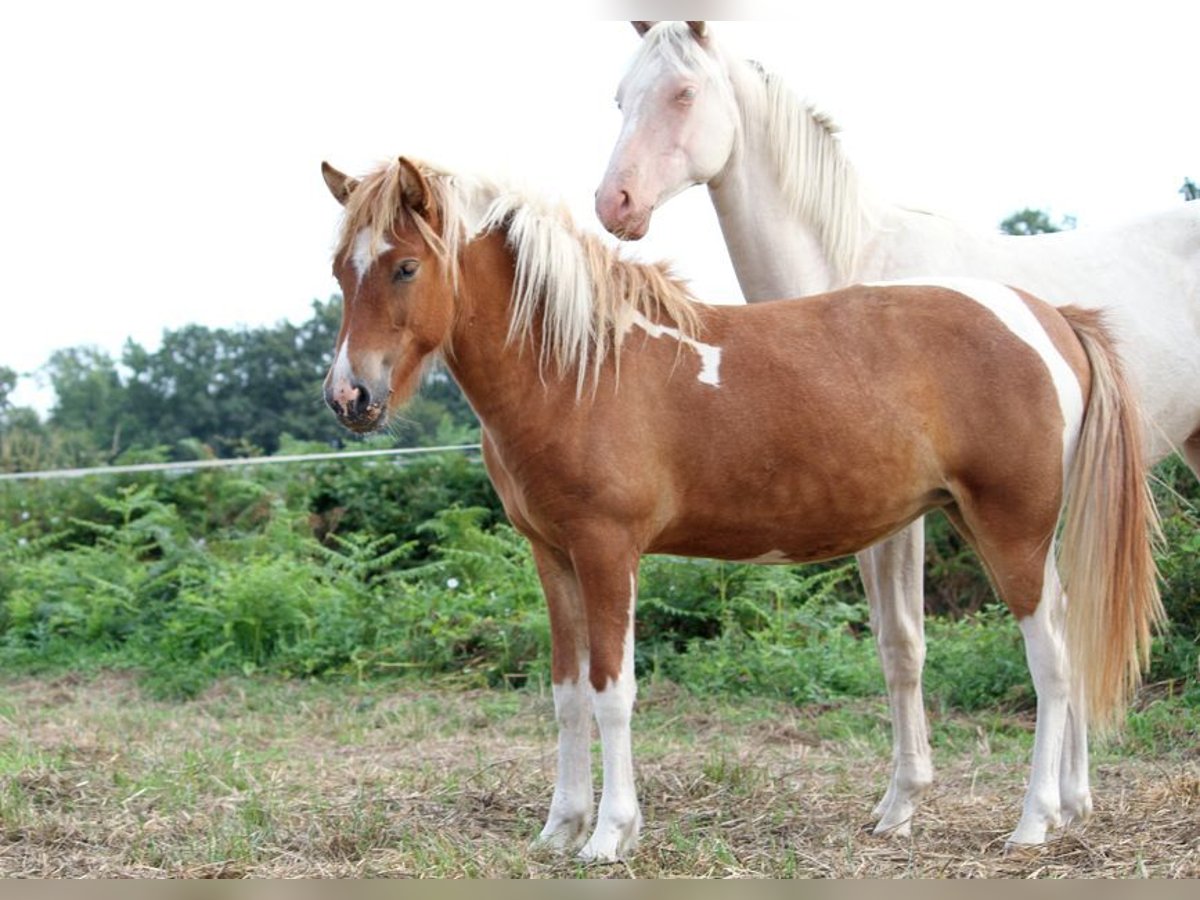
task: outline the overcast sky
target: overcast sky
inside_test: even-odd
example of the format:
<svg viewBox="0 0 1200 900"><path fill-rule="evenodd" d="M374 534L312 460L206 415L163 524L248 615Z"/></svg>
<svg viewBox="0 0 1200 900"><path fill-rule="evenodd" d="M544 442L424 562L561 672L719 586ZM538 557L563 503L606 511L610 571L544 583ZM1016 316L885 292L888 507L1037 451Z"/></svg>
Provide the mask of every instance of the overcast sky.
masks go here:
<svg viewBox="0 0 1200 900"><path fill-rule="evenodd" d="M442 18L409 18L407 3L351 0L319 5L213 0L202 4L70 1L6 4L0 20L0 150L6 184L0 200L0 284L4 290L0 364L32 372L57 348L92 343L116 356L128 336L152 349L165 329L196 322L216 327L306 320L312 300L335 292L328 259L339 211L318 175L321 159L354 174L401 153L471 170L511 174L567 201L583 225L598 229L590 204L621 121L612 96L639 39L628 24L598 17L629 14L637 4L582 3L575 18L555 18L568 4L493 4L493 19L460 4L436 3ZM1200 181L1199 3L1085 4L1071 0L979 2L804 0L802 18L715 23L716 38L783 75L792 88L833 115L862 176L888 198L990 228L1014 210L1031 205L1091 227L1177 204L1184 176ZM634 249L643 258L671 258L703 299L732 300L739 296L705 191L696 187L656 214L649 238ZM26 385L16 399L43 405L46 397ZM738 4L737 13L774 12L767 4Z"/></svg>

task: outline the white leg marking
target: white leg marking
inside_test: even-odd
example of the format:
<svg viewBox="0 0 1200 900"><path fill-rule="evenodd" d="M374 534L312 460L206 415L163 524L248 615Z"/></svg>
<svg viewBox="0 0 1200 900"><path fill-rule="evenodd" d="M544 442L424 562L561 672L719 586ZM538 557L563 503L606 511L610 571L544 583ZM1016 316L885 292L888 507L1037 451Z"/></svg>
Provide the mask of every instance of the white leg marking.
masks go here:
<svg viewBox="0 0 1200 900"><path fill-rule="evenodd" d="M620 675L594 695L595 714L600 733L603 767L603 785L596 828L579 854L582 859L599 861L615 861L636 848L641 820L634 779L631 742L631 715L636 693L636 684L633 667L634 653L633 627L636 598L636 574L630 574L631 591L627 629L624 638Z"/></svg>
<svg viewBox="0 0 1200 900"><path fill-rule="evenodd" d="M633 318L634 324L641 328L652 338L669 337L677 340L697 353L701 366L697 381L716 387L720 387L720 367L722 352L720 347L701 342L683 335L678 329L653 322L638 312Z"/></svg>
<svg viewBox="0 0 1200 900"><path fill-rule="evenodd" d="M1091 816L1093 808L1089 784L1089 761L1087 723L1084 705L1076 698L1069 704L1060 771L1060 795L1064 825L1085 823Z"/></svg>
<svg viewBox="0 0 1200 900"><path fill-rule="evenodd" d="M1043 843L1048 829L1062 824L1062 806L1060 790L1060 767L1064 756L1067 733L1071 688L1064 627L1064 600L1056 571L1054 548L1050 547L1044 569L1043 587L1037 610L1019 623L1025 641L1026 655L1037 695L1037 715L1031 772L1020 821L1008 840L1007 847Z"/></svg>
<svg viewBox="0 0 1200 900"><path fill-rule="evenodd" d="M888 690L893 734L893 772L886 793L874 810L875 834L908 837L911 832L911 821L919 801L932 782L932 767L921 681L926 649L924 634L923 597L920 587L923 572L924 544L924 523L920 520L884 542L859 553L857 557L869 600L871 619Z"/></svg>
<svg viewBox="0 0 1200 900"><path fill-rule="evenodd" d="M546 824L535 843L561 850L572 849L580 844L591 824L593 799L590 752L592 716L592 691L588 678L587 659L581 662L578 680L553 685L553 696L558 727L558 762L556 783Z"/></svg>

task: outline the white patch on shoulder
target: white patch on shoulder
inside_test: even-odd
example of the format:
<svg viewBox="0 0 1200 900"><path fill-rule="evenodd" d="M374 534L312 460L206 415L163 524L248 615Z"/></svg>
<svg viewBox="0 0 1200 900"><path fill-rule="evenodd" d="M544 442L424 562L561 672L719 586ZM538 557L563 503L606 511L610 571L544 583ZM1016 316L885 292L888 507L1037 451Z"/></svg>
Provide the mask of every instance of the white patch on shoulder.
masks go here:
<svg viewBox="0 0 1200 900"><path fill-rule="evenodd" d="M1080 385L1073 370L1055 346L1033 312L1013 289L997 282L967 277L916 277L873 284L880 285L926 285L947 288L975 301L989 310L1013 333L1036 351L1046 365L1057 393L1064 422L1063 445L1064 477L1067 463L1073 456L1084 413L1084 402Z"/></svg>
<svg viewBox="0 0 1200 900"><path fill-rule="evenodd" d="M360 230L355 239L351 255L351 262L355 269L359 283L363 280L377 256L393 248L385 241L380 241L372 251L370 230L365 228Z"/></svg>
<svg viewBox="0 0 1200 900"><path fill-rule="evenodd" d="M720 347L704 343L685 336L678 329L653 322L640 313L634 313L633 323L644 330L651 338L668 337L677 340L697 353L701 366L697 381L716 387L720 387L720 367L722 351Z"/></svg>

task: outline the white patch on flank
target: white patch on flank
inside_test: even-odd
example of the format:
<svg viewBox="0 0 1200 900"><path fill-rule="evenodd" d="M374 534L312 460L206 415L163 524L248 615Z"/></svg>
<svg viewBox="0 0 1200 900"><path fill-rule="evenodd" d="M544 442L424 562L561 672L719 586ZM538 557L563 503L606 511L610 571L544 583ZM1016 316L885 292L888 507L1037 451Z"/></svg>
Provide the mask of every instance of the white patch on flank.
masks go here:
<svg viewBox="0 0 1200 900"><path fill-rule="evenodd" d="M759 564L763 565L782 564L789 564L794 562L789 558L780 550L773 550L754 558L741 561L747 564Z"/></svg>
<svg viewBox="0 0 1200 900"><path fill-rule="evenodd" d="M377 256L391 249L391 245L381 240L373 249L371 243L371 237L369 229L365 228L360 230L354 241L353 249L351 255L351 262L355 269L360 284Z"/></svg>
<svg viewBox="0 0 1200 900"><path fill-rule="evenodd" d="M678 329L653 322L640 313L634 313L633 323L644 330L651 338L668 337L673 338L696 352L700 360L701 368L697 378L700 382L716 387L720 387L720 365L722 351L720 347L704 343L683 335Z"/></svg>
<svg viewBox="0 0 1200 900"><path fill-rule="evenodd" d="M875 283L882 285L898 284L939 286L955 291L987 308L1017 336L1037 352L1047 367L1057 394L1064 422L1063 446L1064 486L1068 461L1073 457L1084 414L1084 401L1081 388L1073 370L1055 346L1033 312L1014 290L1002 284L985 280L965 277L929 278L915 278Z"/></svg>

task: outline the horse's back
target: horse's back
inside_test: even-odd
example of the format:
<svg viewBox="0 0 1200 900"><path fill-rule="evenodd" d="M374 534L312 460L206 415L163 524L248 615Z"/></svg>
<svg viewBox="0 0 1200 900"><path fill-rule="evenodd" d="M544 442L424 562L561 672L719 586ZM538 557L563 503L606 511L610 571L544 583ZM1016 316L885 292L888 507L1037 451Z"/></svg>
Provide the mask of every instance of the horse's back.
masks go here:
<svg viewBox="0 0 1200 900"><path fill-rule="evenodd" d="M1002 286L965 282L979 297L946 287L922 285L857 286L825 295L713 311L702 337L721 352L721 386L697 385L686 368L666 379L679 393L654 405L676 413L658 419L658 437L672 461L672 486L692 501L679 509L663 550L750 559L779 550L793 560L851 553L897 530L929 508L950 503L964 490L1005 492L1032 517L1052 524L1060 502L1064 431L1079 424L1086 364L1066 322L1052 309ZM769 547L757 536L743 540L756 527L770 535ZM698 434L704 434L704 453L695 452Z"/></svg>

